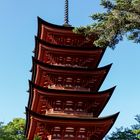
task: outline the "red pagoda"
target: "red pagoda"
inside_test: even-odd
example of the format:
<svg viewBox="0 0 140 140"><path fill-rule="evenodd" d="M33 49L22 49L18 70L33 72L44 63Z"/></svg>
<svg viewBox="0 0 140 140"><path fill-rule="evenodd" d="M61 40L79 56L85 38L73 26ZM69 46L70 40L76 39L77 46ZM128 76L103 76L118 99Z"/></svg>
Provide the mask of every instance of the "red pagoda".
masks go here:
<svg viewBox="0 0 140 140"><path fill-rule="evenodd" d="M100 88L112 64L102 67L98 68L99 63L106 49L100 48L96 48L88 39L88 42L84 36L73 33L73 27L70 27L67 20L64 25L65 26L60 26L48 23L40 18L38 18L38 34L35 38L35 45L34 56L32 59L33 63L32 72L32 78L29 82L29 99L28 106L26 109L26 115L27 119L26 124L26 129L25 133L28 140L33 140L35 136L39 136L43 140L102 140L114 123L119 113L110 116L104 117L98 117L104 108L111 96L115 88L115 87L109 89L104 91L99 91ZM66 13L66 19L67 19L68 15Z"/></svg>

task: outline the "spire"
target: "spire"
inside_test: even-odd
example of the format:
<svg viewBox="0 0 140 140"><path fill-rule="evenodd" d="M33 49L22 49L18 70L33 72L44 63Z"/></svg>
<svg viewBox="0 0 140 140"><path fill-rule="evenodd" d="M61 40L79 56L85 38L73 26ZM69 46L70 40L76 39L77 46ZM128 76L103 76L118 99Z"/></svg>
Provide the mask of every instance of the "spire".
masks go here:
<svg viewBox="0 0 140 140"><path fill-rule="evenodd" d="M65 0L65 5L64 18L64 26L71 26L69 23L69 1L67 0Z"/></svg>

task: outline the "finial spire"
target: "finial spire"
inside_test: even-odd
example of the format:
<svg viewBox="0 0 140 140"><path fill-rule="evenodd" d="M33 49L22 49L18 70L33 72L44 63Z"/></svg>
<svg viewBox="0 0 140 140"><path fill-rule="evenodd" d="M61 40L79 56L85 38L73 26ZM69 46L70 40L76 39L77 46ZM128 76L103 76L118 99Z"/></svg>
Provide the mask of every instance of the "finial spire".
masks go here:
<svg viewBox="0 0 140 140"><path fill-rule="evenodd" d="M65 7L64 20L64 26L70 26L69 23L69 1L67 0L65 0Z"/></svg>

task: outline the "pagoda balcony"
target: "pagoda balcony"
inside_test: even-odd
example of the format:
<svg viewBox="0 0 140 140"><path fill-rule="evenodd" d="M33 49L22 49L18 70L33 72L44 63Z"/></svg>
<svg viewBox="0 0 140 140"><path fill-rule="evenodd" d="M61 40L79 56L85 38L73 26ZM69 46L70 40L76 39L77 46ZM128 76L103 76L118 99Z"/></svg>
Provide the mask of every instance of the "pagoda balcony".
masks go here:
<svg viewBox="0 0 140 140"><path fill-rule="evenodd" d="M67 113L61 112L57 112L53 111L53 109L50 110L52 111L47 111L45 115L48 116L52 116L61 117L65 117L78 118L93 118L93 114L91 113L78 113L80 114L76 113L78 114L74 113L69 113L71 112Z"/></svg>

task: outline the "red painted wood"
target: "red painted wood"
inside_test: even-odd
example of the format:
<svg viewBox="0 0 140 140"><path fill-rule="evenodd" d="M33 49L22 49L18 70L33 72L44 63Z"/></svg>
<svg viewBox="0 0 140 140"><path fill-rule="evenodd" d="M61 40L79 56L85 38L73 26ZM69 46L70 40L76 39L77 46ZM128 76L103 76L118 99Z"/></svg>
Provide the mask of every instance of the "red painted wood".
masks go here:
<svg viewBox="0 0 140 140"><path fill-rule="evenodd" d="M29 85L30 86L28 107L26 110L26 115L27 119L26 124L26 129L25 133L28 140L34 140L35 135L39 135L42 140L102 140L114 123L118 115L118 113L114 115L103 118L98 117L101 112L104 108L111 96L115 88L115 87L105 91L99 91L99 87L100 88L111 66L112 65L105 66L101 68L98 68L99 63L106 49L96 48L92 43L96 36L96 35L88 39L84 36L73 33L73 27L67 27L55 25L48 23L42 19L38 18L38 36L36 37L36 41L34 53L32 72L32 80Z"/></svg>

